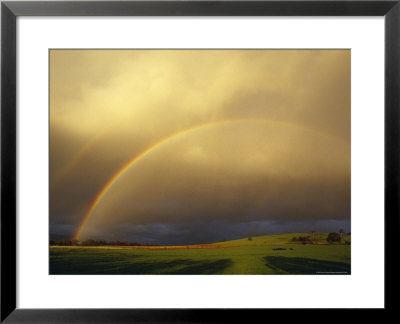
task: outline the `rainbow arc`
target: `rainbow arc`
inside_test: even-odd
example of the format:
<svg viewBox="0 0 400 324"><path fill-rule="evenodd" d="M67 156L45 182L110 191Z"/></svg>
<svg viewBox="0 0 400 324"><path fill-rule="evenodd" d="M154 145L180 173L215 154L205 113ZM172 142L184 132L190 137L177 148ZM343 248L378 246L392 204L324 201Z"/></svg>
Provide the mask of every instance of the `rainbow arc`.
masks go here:
<svg viewBox="0 0 400 324"><path fill-rule="evenodd" d="M293 123L267 119L256 119L249 118L245 119L223 120L199 125L180 131L160 140L139 154L134 157L121 167L104 185L100 191L99 191L82 220L72 240L79 240L85 226L95 210L107 193L127 171L150 154L153 153L165 145L174 141L182 136L201 130L225 124L247 122L256 122L280 124L293 127L307 131L312 132L338 140L339 138L335 137L329 133L318 130Z"/></svg>

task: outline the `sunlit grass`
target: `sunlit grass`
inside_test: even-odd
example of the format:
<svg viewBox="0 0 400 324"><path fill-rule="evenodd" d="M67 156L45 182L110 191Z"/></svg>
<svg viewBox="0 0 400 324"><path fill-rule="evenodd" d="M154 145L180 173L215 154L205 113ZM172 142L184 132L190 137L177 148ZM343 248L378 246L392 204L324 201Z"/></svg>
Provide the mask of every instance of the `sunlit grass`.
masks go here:
<svg viewBox="0 0 400 324"><path fill-rule="evenodd" d="M155 249L141 248L97 247L50 247L50 274L56 274L311 274L332 272L350 274L350 256L351 246L343 244L326 244L327 234L316 234L315 244L301 244L289 242L292 237L304 236L308 233L272 235L256 237L218 243L225 248L218 247L217 243L205 248L201 246L183 247L172 247ZM343 242L350 237L342 238Z"/></svg>

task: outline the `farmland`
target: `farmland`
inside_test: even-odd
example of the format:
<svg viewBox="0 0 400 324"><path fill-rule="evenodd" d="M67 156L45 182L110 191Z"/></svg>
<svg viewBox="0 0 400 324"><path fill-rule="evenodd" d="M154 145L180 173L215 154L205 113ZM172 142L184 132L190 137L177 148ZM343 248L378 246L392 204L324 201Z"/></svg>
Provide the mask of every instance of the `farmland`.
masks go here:
<svg viewBox="0 0 400 324"><path fill-rule="evenodd" d="M56 246L50 246L50 274L350 274L350 257L351 253L350 236L344 236L339 243L330 243L326 242L327 234L293 233L261 236L201 245L177 246L110 247ZM310 241L305 243L292 238L310 236Z"/></svg>

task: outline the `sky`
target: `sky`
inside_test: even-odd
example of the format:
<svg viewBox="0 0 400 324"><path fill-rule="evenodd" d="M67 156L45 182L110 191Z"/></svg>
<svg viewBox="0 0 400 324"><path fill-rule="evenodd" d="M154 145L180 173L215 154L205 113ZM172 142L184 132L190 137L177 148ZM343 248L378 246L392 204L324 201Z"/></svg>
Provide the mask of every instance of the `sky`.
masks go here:
<svg viewBox="0 0 400 324"><path fill-rule="evenodd" d="M350 50L50 50L50 238L55 239L89 239L122 240L164 245L205 243L275 233L350 230L351 183L350 162Z"/></svg>

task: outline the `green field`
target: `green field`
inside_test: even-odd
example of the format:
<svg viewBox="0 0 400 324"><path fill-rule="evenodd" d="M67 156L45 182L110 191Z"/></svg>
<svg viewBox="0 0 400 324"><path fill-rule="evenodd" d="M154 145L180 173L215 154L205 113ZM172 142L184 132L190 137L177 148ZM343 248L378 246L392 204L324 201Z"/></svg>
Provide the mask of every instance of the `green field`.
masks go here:
<svg viewBox="0 0 400 324"><path fill-rule="evenodd" d="M143 248L93 247L50 247L50 274L325 274L329 273L342 274L350 274L350 254L351 248L349 236L342 237L342 243L327 244L326 240L327 234L319 234L295 233L289 234L269 235L230 241L215 243L211 245L177 247ZM296 242L290 242L293 236L304 236L312 237L312 244L303 244Z"/></svg>

